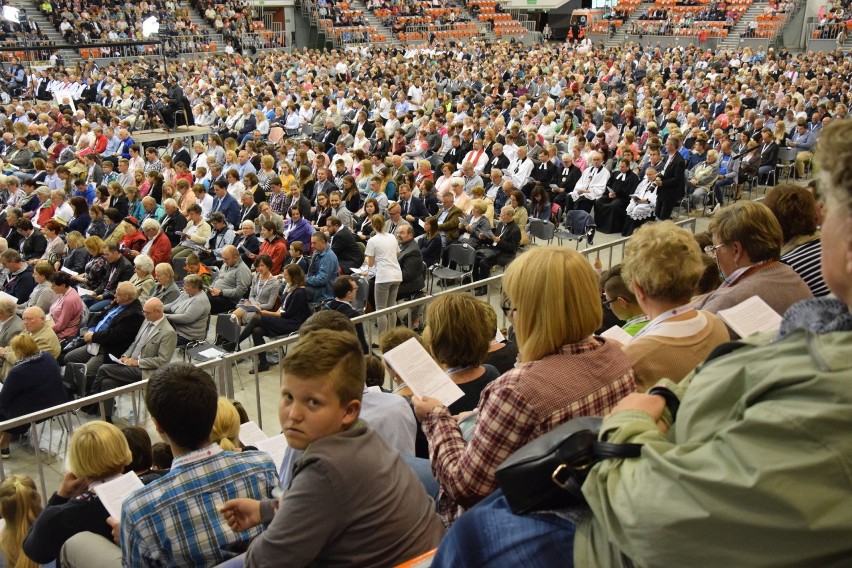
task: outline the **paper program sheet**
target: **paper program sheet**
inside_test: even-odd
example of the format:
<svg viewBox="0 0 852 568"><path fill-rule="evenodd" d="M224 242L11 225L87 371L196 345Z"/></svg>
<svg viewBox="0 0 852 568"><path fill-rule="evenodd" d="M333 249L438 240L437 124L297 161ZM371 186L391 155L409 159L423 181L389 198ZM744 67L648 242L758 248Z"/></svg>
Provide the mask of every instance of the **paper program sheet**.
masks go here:
<svg viewBox="0 0 852 568"><path fill-rule="evenodd" d="M718 311L717 315L735 332L743 339L755 333L762 332L778 332L783 318L758 296L752 297L731 308Z"/></svg>
<svg viewBox="0 0 852 568"><path fill-rule="evenodd" d="M415 395L422 397L426 396L436 398L447 406L464 396L463 392L441 368L415 338L411 338L383 355L384 360L393 368Z"/></svg>
<svg viewBox="0 0 852 568"><path fill-rule="evenodd" d="M129 496L137 490L143 487L143 483L135 472L131 471L121 476L96 486L94 490L111 517L117 519L121 519L121 509L124 502Z"/></svg>

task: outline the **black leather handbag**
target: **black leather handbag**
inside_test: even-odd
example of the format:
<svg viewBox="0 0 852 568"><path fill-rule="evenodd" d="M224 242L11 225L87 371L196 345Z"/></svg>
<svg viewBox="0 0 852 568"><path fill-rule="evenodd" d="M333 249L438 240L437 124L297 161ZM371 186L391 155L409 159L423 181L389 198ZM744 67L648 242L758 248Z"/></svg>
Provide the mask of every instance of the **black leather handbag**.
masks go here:
<svg viewBox="0 0 852 568"><path fill-rule="evenodd" d="M581 489L590 468L604 459L638 457L641 452L641 444L618 444L598 441L598 437L603 419L599 417L581 417L566 422L520 448L506 459L496 470L496 478L514 514L522 514L546 510L564 509L586 505ZM675 394L667 389L655 387L647 393L664 396L673 420L676 415L679 402Z"/></svg>

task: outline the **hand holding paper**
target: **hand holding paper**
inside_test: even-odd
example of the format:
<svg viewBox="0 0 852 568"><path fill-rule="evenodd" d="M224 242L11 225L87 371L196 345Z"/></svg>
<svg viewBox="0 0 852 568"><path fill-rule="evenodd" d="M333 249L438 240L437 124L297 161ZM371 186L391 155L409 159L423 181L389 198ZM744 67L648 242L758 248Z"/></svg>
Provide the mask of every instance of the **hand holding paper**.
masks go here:
<svg viewBox="0 0 852 568"><path fill-rule="evenodd" d="M396 372L415 395L422 398L429 397L437 399L444 405L448 406L463 396L463 392L440 367L416 339L412 338L386 353L382 357Z"/></svg>
<svg viewBox="0 0 852 568"><path fill-rule="evenodd" d="M125 500L133 493L144 485L135 472L131 471L121 476L96 486L94 490L104 507L108 512L110 516L120 520L121 517L121 508Z"/></svg>

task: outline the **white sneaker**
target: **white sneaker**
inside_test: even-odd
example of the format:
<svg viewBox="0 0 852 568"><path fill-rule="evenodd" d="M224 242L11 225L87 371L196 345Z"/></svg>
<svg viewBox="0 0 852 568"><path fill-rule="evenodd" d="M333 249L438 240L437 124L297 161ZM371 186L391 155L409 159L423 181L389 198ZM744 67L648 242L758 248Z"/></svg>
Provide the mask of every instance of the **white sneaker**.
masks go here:
<svg viewBox="0 0 852 568"><path fill-rule="evenodd" d="M710 214L710 216L714 215L721 207L720 203L717 203L711 211Z"/></svg>

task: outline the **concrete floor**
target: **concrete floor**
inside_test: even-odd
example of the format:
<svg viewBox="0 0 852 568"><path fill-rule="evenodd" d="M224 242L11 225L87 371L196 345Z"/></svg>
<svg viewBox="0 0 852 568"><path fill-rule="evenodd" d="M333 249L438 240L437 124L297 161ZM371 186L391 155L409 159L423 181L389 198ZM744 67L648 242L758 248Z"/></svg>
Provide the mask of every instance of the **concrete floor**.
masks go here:
<svg viewBox="0 0 852 568"><path fill-rule="evenodd" d="M62 431L57 423L51 423L40 435L41 456L46 490L45 500L57 489L66 470L65 463L68 436ZM273 365L271 369L260 374L260 410L264 432L270 436L280 433L277 416L279 393L279 365ZM32 477L40 485L38 464L33 447L26 441L11 444L11 459L2 461L6 473L24 474ZM241 381L234 372L235 398L243 404L251 418L257 422L256 384L254 375L249 373L251 362L245 359L238 364ZM119 398L115 415L117 426L127 426L133 407L129 394ZM161 440L143 410L141 424L151 433L152 443ZM595 245L607 244L618 239L618 235L597 234L595 238ZM73 418L74 427L95 418L78 412ZM491 292L489 299L501 319L499 294ZM708 218L697 218L697 232L705 231L709 222ZM612 260L613 264L620 262L620 250L615 250ZM602 259L606 267L609 263L609 255ZM175 360L180 360L180 356L176 353ZM248 341L243 346L248 346L252 342Z"/></svg>

